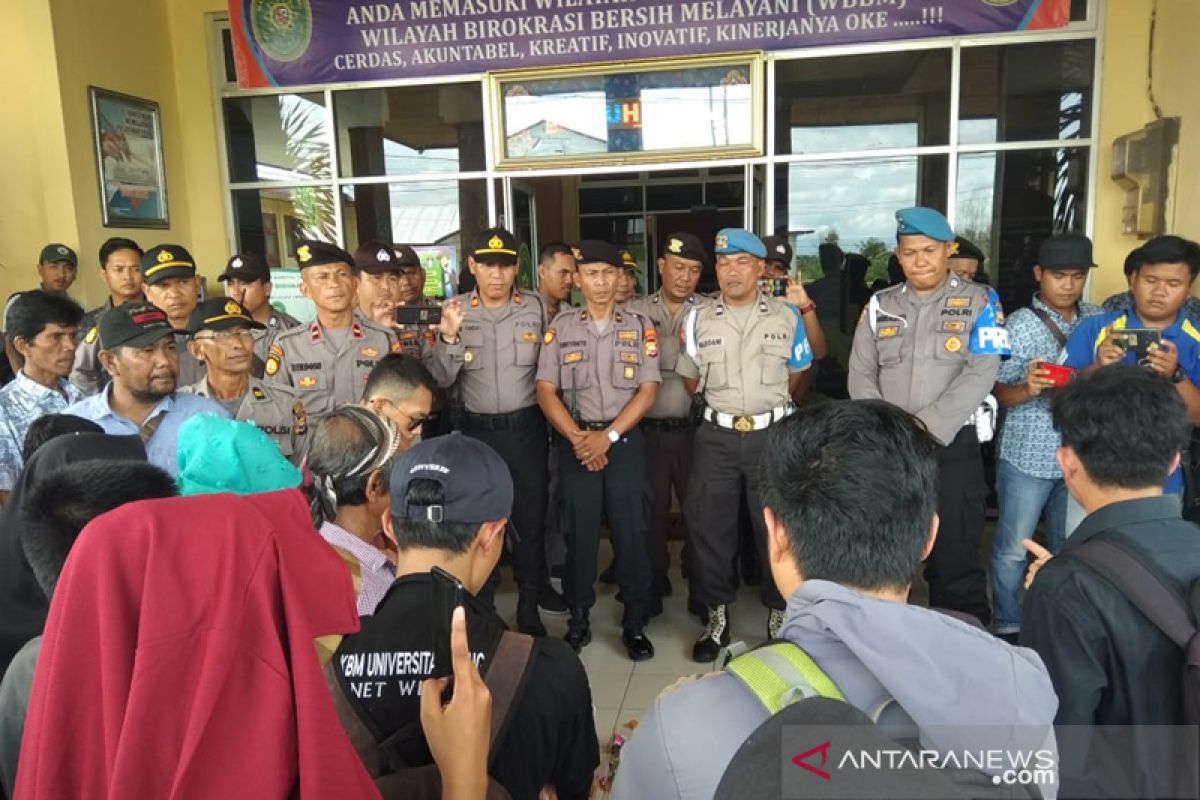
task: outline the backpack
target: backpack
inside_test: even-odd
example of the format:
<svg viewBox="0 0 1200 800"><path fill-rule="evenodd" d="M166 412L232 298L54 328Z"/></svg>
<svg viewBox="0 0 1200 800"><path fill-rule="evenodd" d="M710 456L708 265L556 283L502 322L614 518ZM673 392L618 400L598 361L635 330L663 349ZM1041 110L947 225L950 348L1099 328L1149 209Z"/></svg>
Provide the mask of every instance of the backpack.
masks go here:
<svg viewBox="0 0 1200 800"><path fill-rule="evenodd" d="M1200 618L1200 579L1188 586L1186 598L1174 589L1157 568L1137 554L1109 539L1094 538L1062 554L1084 562L1114 585L1143 615L1182 650L1182 690L1179 723L1190 725L1200 724L1200 634L1195 621Z"/></svg>
<svg viewBox="0 0 1200 800"><path fill-rule="evenodd" d="M324 674L343 728L384 800L438 800L442 797L440 772L436 764L409 765L402 754L410 743L423 736L419 720L407 724L386 738L378 738L363 721L343 687L332 659L324 665ZM496 745L507 726L510 713L525 690L534 640L527 635L505 630L492 657L492 664L484 681L492 696L489 759L496 758ZM509 792L489 775L486 800L512 800Z"/></svg>
<svg viewBox="0 0 1200 800"><path fill-rule="evenodd" d="M748 784L765 778L786 780L778 762L788 730L800 726L838 725L855 727L837 733L838 745L848 753L873 742L920 751L919 740L888 737L878 725L882 714L893 705L902 710L891 696L866 713L851 706L833 680L799 646L787 641L774 641L730 659L724 670L744 684L771 716L744 743L722 776L715 800L735 800L759 796L797 796L789 793L772 794L775 785L751 788ZM990 774L967 768L945 767L938 769L845 770L824 779L837 778L836 796L880 797L1041 798L1039 786L996 783ZM839 761L826 742L817 762L829 773L834 773ZM813 771L802 763L815 753L811 750L792 759L796 766ZM756 763L742 758L757 749L761 754ZM779 788L795 792L795 786ZM1046 746L1053 745L1051 733Z"/></svg>

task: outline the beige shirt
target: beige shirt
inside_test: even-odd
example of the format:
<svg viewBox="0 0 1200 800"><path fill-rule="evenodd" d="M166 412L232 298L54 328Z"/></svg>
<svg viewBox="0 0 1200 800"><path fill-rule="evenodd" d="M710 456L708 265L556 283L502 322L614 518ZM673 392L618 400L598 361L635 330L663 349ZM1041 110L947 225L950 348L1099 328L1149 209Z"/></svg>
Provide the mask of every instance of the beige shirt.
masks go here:
<svg viewBox="0 0 1200 800"><path fill-rule="evenodd" d="M296 327L279 335L269 351L265 367L266 379L292 387L310 415L317 416L327 413L337 406L359 402L369 374L378 361L390 352L398 352L400 347L389 331L371 322L353 320L344 345L337 351L317 321L305 326Z"/></svg>
<svg viewBox="0 0 1200 800"><path fill-rule="evenodd" d="M916 415L943 444L949 444L990 391L999 371L1000 355L978 355L972 352L973 333L981 315L998 313L997 325L989 331L1008 340L998 302L992 302L989 287L949 276L939 289L923 298L902 284L878 292L857 324L849 365L848 389L852 399L884 399Z"/></svg>
<svg viewBox="0 0 1200 800"><path fill-rule="evenodd" d="M627 304L628 308L649 318L659 334L659 366L662 380L654 405L646 416L653 419L682 419L690 416L692 399L684 384L683 378L676 373L676 366L680 352L680 332L688 312L710 301L695 294L688 298L673 315L669 311L660 291L652 295L636 298Z"/></svg>
<svg viewBox="0 0 1200 800"><path fill-rule="evenodd" d="M234 415L236 420L252 422L275 442L284 456L297 463L303 455L308 430L306 409L292 388L273 382L266 382L250 376L248 389ZM180 391L214 399L206 378L191 385L182 387Z"/></svg>
<svg viewBox="0 0 1200 800"><path fill-rule="evenodd" d="M543 303L538 294L515 289L506 306L494 309L485 308L476 291L459 297L465 312L457 343L448 344L440 339L436 341L429 363L430 372L443 388L456 386L466 411L478 414L503 414L536 405L536 380L538 373L538 361L547 320Z"/></svg>
<svg viewBox="0 0 1200 800"><path fill-rule="evenodd" d="M561 391L564 403L576 419L588 422L608 422L617 417L643 384L661 382L659 363L659 342L657 332L648 318L626 308L616 308L604 334L597 334L590 323L587 309L574 309L560 313L546 333L538 364L537 380L552 384Z"/></svg>
<svg viewBox="0 0 1200 800"><path fill-rule="evenodd" d="M683 345L676 367L677 373L685 379L697 380L707 406L719 412L738 415L763 413L791 402L788 384L790 374L802 371L811 364L812 355L798 311L788 303L760 293L747 314L744 328L739 328L736 312L730 310L721 298L690 311L684 322Z"/></svg>

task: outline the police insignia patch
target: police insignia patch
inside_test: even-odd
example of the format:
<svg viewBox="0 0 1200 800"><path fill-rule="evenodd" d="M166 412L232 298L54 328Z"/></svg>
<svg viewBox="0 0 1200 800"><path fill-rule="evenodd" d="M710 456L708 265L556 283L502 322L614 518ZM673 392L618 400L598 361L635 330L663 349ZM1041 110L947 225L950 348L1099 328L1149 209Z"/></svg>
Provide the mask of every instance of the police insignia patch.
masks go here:
<svg viewBox="0 0 1200 800"><path fill-rule="evenodd" d="M90 345L96 341L98 337L98 326L93 326L86 335L84 339L85 343Z"/></svg>
<svg viewBox="0 0 1200 800"><path fill-rule="evenodd" d="M537 342L538 338L536 333L532 331L527 331L522 334L522 341L529 343L533 343Z"/></svg>
<svg viewBox="0 0 1200 800"><path fill-rule="evenodd" d="M647 339L644 346L646 356L650 358L655 358L658 354L658 346L656 341Z"/></svg>
<svg viewBox="0 0 1200 800"><path fill-rule="evenodd" d="M956 353L962 349L962 341L960 337L956 336L950 336L945 340L944 345L947 352Z"/></svg>
<svg viewBox="0 0 1200 800"><path fill-rule="evenodd" d="M162 250L157 257L157 262L164 263L170 261L174 259L173 253L167 250Z"/></svg>
<svg viewBox="0 0 1200 800"><path fill-rule="evenodd" d="M268 357L265 363L264 371L266 375L271 376L275 375L278 371L280 366L280 361L273 352Z"/></svg>
<svg viewBox="0 0 1200 800"><path fill-rule="evenodd" d="M225 314L241 316L242 312L241 306L236 301L230 300L225 304L224 308Z"/></svg>
<svg viewBox="0 0 1200 800"><path fill-rule="evenodd" d="M302 388L308 389L317 386L317 378L310 376L305 376L298 379L297 384Z"/></svg>
<svg viewBox="0 0 1200 800"><path fill-rule="evenodd" d="M624 368L623 375L626 380L632 380L635 376L635 368L631 366L625 366Z"/></svg>
<svg viewBox="0 0 1200 800"><path fill-rule="evenodd" d="M470 350L466 350L464 354L463 359L465 363L471 363L474 359L474 353Z"/></svg>
<svg viewBox="0 0 1200 800"><path fill-rule="evenodd" d="M303 245L298 247L296 253L298 260L302 262L308 262L312 257L309 245Z"/></svg>
<svg viewBox="0 0 1200 800"><path fill-rule="evenodd" d="M966 329L966 323L963 321L946 321L941 323L940 328L941 332L958 333L965 333Z"/></svg>
<svg viewBox="0 0 1200 800"><path fill-rule="evenodd" d="M728 247L728 239L725 234L721 234L716 237L715 242L715 247L718 249L724 249Z"/></svg>
<svg viewBox="0 0 1200 800"><path fill-rule="evenodd" d="M266 398L266 393L259 387L253 387L252 392L253 397L258 400L262 400Z"/></svg>
<svg viewBox="0 0 1200 800"><path fill-rule="evenodd" d="M890 326L882 326L878 328L878 338L890 338L896 336L900 330L899 326L894 325Z"/></svg>
<svg viewBox="0 0 1200 800"><path fill-rule="evenodd" d="M390 345L390 353L397 353L401 351L401 346L399 341L393 340Z"/></svg>
<svg viewBox="0 0 1200 800"><path fill-rule="evenodd" d="M548 328L545 333L543 337L543 342L546 346L550 344L555 340L556 332L554 328Z"/></svg>
<svg viewBox="0 0 1200 800"><path fill-rule="evenodd" d="M676 238L670 238L667 249L670 253L678 254L682 252L683 246L683 242Z"/></svg>
<svg viewBox="0 0 1200 800"><path fill-rule="evenodd" d="M637 357L635 352L625 351L620 351L620 360L627 363L637 363Z"/></svg>
<svg viewBox="0 0 1200 800"><path fill-rule="evenodd" d="M574 351L563 355L563 363L568 364L576 363L582 361L583 355L582 351Z"/></svg>
<svg viewBox="0 0 1200 800"><path fill-rule="evenodd" d="M298 401L294 405L292 409L294 420L293 434L297 435L304 435L307 430L307 423L306 412L302 403Z"/></svg>
<svg viewBox="0 0 1200 800"><path fill-rule="evenodd" d="M360 349L360 354L365 357L370 358L374 358L379 357L380 353L378 349L368 346Z"/></svg>

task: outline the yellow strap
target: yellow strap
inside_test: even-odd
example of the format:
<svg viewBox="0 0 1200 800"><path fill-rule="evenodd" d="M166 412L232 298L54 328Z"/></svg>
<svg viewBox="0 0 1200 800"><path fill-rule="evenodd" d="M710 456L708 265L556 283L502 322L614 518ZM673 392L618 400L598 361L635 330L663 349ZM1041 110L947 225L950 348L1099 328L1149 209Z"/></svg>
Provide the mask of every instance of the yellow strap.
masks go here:
<svg viewBox="0 0 1200 800"><path fill-rule="evenodd" d="M733 659L725 668L743 682L772 715L801 697L813 695L845 701L844 697L836 685L800 647L789 642L776 642L746 653Z"/></svg>
<svg viewBox="0 0 1200 800"><path fill-rule="evenodd" d="M1097 351L1100 345L1108 334L1109 329L1114 331L1119 330L1124 330L1127 323L1128 315L1122 315L1107 326L1102 327L1098 333L1093 346L1093 354Z"/></svg>

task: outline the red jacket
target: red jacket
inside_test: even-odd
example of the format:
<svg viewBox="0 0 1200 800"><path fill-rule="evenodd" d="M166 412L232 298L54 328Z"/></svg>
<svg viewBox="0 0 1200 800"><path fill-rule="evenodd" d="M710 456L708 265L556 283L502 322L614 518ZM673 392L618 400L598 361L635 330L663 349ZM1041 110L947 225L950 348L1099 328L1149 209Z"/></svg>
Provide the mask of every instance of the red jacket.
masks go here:
<svg viewBox="0 0 1200 800"><path fill-rule="evenodd" d="M341 729L321 672L313 638L358 630L354 591L343 563L312 527L306 503L298 489L250 496L210 495L139 502L124 506L89 523L73 548L52 600L32 690L14 796L36 800L71 798L375 798L379 796Z"/></svg>

